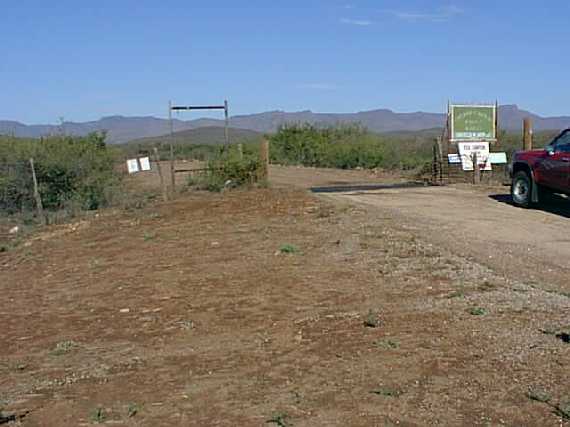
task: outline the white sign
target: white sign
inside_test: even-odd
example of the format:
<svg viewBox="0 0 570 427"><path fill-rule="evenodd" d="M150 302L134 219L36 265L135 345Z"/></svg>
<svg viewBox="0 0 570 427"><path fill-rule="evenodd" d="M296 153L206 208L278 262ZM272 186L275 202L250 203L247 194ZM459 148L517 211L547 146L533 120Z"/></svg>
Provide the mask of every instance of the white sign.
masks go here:
<svg viewBox="0 0 570 427"><path fill-rule="evenodd" d="M149 157L143 157L138 159L141 167L141 171L149 171L151 170L150 161Z"/></svg>
<svg viewBox="0 0 570 427"><path fill-rule="evenodd" d="M490 160L489 146L489 142L483 141L479 142L462 142L458 143L459 153L462 165L464 171L474 171L473 162L473 157L476 153L480 170L490 171L492 168Z"/></svg>
<svg viewBox="0 0 570 427"><path fill-rule="evenodd" d="M505 152L494 152L496 153L491 152L489 155L489 160L491 164L508 164L507 155ZM448 160L449 164L458 164L462 163L461 157L459 154L455 154L451 153L453 154L448 154Z"/></svg>
<svg viewBox="0 0 570 427"><path fill-rule="evenodd" d="M127 162L128 173L130 174L135 173L139 171L139 167L137 159L128 159Z"/></svg>
<svg viewBox="0 0 570 427"><path fill-rule="evenodd" d="M136 173L142 171L150 171L151 169L150 161L149 157L140 157L142 158L128 159L127 164L128 173L131 174Z"/></svg>
<svg viewBox="0 0 570 427"><path fill-rule="evenodd" d="M507 162L507 156L505 152L499 152L495 153L490 153L490 162L493 164L506 164Z"/></svg>
<svg viewBox="0 0 570 427"><path fill-rule="evenodd" d="M462 163L461 160L461 158L459 154L448 154L448 162L451 164L458 164Z"/></svg>

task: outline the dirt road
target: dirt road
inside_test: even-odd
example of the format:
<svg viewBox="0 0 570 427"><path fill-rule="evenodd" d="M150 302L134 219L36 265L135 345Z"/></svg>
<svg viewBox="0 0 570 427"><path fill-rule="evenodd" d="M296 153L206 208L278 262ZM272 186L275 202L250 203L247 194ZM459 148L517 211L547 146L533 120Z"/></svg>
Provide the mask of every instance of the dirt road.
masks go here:
<svg viewBox="0 0 570 427"><path fill-rule="evenodd" d="M354 203L375 208L399 220L411 231L433 244L445 247L464 257L470 258L505 276L570 293L570 239L567 235L570 213L570 201L560 198L553 198L539 209L527 210L511 206L508 187L484 187L476 189L466 185L441 187L400 187L401 180L389 175L377 176L361 171L296 170L292 173L284 168L276 167L273 173L274 180L281 184L303 185L321 195L334 200ZM391 183L397 184L391 189Z"/></svg>

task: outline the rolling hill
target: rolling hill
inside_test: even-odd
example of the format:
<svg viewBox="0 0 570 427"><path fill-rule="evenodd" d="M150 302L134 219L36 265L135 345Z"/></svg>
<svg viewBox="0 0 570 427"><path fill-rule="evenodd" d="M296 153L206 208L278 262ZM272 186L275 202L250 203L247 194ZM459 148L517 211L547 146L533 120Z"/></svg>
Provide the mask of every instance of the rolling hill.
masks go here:
<svg viewBox="0 0 570 427"><path fill-rule="evenodd" d="M206 145L221 144L225 143L225 127L213 126L204 127L176 132L172 136L168 135L164 136L142 138L129 141L128 144L143 144L154 145L160 143L167 143L171 141L176 144L199 144ZM238 143L255 142L260 141L264 134L254 131L245 129L229 128L229 137L232 144Z"/></svg>

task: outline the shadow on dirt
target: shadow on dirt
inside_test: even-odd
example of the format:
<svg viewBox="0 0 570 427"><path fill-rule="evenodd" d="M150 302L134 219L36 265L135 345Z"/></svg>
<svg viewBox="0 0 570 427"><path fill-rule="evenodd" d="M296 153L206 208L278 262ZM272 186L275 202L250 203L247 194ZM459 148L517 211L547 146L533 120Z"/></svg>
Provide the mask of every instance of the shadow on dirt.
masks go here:
<svg viewBox="0 0 570 427"><path fill-rule="evenodd" d="M422 182L403 182L405 183L383 184L352 184L348 183L344 184L338 183L333 183L333 185L314 187L310 188L311 192L316 193L333 193L354 192L375 191L373 190L394 189L417 188L428 186Z"/></svg>
<svg viewBox="0 0 570 427"><path fill-rule="evenodd" d="M536 207L533 209L539 210L556 215L566 218L570 218L570 204L569 200L561 196L557 195L549 195L547 199L542 202ZM498 202L508 204L514 206L510 194L495 194L488 196L492 199Z"/></svg>

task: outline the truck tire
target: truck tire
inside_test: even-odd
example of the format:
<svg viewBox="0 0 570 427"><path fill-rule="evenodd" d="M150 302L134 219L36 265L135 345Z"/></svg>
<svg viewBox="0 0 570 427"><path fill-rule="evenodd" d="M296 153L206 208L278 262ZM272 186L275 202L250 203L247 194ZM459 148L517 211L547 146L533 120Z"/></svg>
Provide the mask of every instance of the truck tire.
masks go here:
<svg viewBox="0 0 570 427"><path fill-rule="evenodd" d="M533 186L532 179L527 172L523 171L518 171L514 176L512 181L511 190L511 196L513 204L519 207L528 208L532 205L532 190Z"/></svg>

